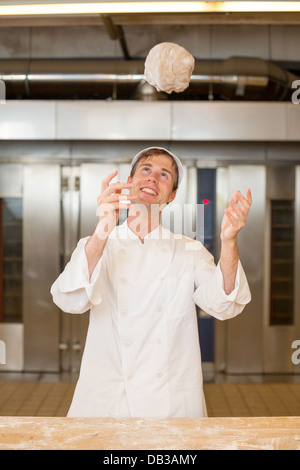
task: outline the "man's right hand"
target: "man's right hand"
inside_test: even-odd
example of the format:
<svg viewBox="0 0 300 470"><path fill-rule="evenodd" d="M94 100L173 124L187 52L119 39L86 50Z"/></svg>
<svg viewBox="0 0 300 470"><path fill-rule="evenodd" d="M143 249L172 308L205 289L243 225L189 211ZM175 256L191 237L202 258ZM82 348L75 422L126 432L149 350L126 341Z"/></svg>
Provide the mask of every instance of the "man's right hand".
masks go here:
<svg viewBox="0 0 300 470"><path fill-rule="evenodd" d="M110 174L102 181L101 192L97 199L98 206L97 210L97 214L99 217L99 221L96 228L95 233L99 239L106 240L118 222L120 213L120 209L128 209L130 204L122 201L130 201L138 197L121 194L122 189L130 189L133 185L130 183L111 183L112 179L117 175L118 171L116 170Z"/></svg>
<svg viewBox="0 0 300 470"><path fill-rule="evenodd" d="M118 222L120 209L128 209L130 204L122 202L122 200L133 200L137 198L136 196L122 195L121 193L122 189L130 189L133 185L129 183L114 183L110 184L112 180L118 173L117 170L110 174L102 181L101 192L97 199L98 204L97 213L99 220L93 235L90 237L85 246L85 251L88 263L89 273L90 278L103 253L108 237Z"/></svg>

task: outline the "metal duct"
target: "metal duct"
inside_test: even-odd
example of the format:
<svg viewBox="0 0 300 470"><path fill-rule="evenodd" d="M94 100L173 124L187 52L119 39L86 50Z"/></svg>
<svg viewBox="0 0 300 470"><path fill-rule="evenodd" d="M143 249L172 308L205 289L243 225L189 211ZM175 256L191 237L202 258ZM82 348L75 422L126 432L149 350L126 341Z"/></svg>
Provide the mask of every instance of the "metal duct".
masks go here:
<svg viewBox="0 0 300 470"><path fill-rule="evenodd" d="M164 93L157 93L155 89L147 84L144 79L144 60L24 60L0 60L0 78L5 82L7 99L115 99L138 99L142 100L169 99L179 100L184 99L196 100L217 99L255 101L279 101L290 100L293 90L290 85L299 77L283 69L275 63L257 58L232 57L222 61L196 61L189 88L184 93L168 95Z"/></svg>
<svg viewBox="0 0 300 470"><path fill-rule="evenodd" d="M298 79L299 77L282 68L275 63L257 58L232 57L223 61L211 61L196 63L191 82L190 91L201 95L207 94L210 99L218 98L228 100L279 101L290 100L293 92L292 85L293 81Z"/></svg>

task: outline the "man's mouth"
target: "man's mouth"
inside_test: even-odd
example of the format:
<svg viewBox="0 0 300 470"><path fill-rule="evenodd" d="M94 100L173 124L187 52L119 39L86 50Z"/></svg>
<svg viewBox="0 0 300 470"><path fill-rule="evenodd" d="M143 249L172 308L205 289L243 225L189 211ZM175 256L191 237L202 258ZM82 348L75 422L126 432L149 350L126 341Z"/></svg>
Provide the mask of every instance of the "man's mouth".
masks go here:
<svg viewBox="0 0 300 470"><path fill-rule="evenodd" d="M157 192L151 188L145 187L140 189L142 190L141 191L148 193L148 194L157 195Z"/></svg>

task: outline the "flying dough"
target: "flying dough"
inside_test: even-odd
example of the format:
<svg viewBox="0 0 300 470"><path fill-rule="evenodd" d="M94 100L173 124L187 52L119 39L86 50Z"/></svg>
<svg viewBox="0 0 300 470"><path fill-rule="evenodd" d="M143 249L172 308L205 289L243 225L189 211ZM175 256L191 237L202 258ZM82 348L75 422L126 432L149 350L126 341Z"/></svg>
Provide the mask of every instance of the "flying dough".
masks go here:
<svg viewBox="0 0 300 470"><path fill-rule="evenodd" d="M153 47L149 52L146 59L144 69L144 76L148 83L153 86L159 91L170 93L174 91L178 93L184 91L189 85L191 75L194 69L195 61L192 55L184 48L174 43L164 42Z"/></svg>

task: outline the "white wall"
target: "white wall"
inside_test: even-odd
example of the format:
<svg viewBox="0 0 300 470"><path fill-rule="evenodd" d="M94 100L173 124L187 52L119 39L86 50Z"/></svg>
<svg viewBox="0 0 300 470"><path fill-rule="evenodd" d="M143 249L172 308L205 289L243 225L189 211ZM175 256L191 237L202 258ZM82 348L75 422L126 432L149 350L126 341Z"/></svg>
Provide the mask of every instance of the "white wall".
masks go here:
<svg viewBox="0 0 300 470"><path fill-rule="evenodd" d="M123 28L130 55L139 58L145 57L151 47L160 42L167 41L176 42L189 50L196 59L223 59L235 55L260 57L264 59L279 61L288 60L297 62L300 58L299 46L300 42L300 25L174 25L170 26L162 25L125 25ZM0 59L25 58L118 58L123 56L119 43L111 40L103 26L60 26L55 27L30 27L0 28Z"/></svg>

